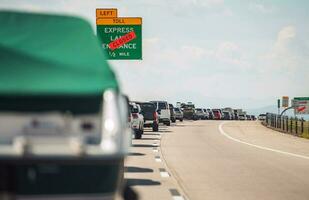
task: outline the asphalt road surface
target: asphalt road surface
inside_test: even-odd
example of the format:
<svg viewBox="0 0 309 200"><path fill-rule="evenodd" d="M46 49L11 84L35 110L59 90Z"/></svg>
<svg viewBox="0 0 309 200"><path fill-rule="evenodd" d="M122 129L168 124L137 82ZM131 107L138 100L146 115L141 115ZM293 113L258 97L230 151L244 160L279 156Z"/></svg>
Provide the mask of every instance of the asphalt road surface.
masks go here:
<svg viewBox="0 0 309 200"><path fill-rule="evenodd" d="M180 199L201 200L214 199L245 200L256 199L287 200L309 199L309 140L277 132L264 127L257 121L186 121L161 130L158 135L151 132L146 132L143 140L135 140L132 152L126 162L126 166L137 167L132 171L125 174L133 188L140 194L141 199ZM170 176L166 178L161 176L162 167ZM153 146L155 142L158 146L155 153ZM159 156L161 162L156 161ZM142 170L138 168L143 168L143 172L137 172ZM144 179L149 180L147 184Z"/></svg>

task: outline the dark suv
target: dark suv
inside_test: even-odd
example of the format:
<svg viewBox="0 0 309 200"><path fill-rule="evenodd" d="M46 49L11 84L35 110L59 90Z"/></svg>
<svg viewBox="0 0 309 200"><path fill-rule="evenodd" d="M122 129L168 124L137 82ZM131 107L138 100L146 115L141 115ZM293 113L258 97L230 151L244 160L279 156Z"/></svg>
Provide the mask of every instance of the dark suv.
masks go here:
<svg viewBox="0 0 309 200"><path fill-rule="evenodd" d="M155 104L150 102L134 102L140 105L141 109L141 113L143 114L144 118L144 127L152 127L152 129L155 133L156 132L159 130L159 121L158 116L157 109Z"/></svg>

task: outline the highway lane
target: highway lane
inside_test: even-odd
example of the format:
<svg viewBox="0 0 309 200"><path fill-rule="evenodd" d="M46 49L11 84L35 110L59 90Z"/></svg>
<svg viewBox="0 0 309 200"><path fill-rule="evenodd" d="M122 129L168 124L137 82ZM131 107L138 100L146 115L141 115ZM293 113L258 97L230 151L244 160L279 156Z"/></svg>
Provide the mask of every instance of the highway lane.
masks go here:
<svg viewBox="0 0 309 200"><path fill-rule="evenodd" d="M131 152L125 161L125 172L124 177L127 182L138 194L140 200L172 200L174 199L183 200L182 196L182 192L175 178L170 173L165 163L162 159L160 144L161 138L166 134L173 133L168 126L161 125L158 132L152 132L151 128L146 128L142 137L142 139L133 139L131 150ZM122 198L118 197L117 199L119 200ZM173 123L172 126L176 126Z"/></svg>
<svg viewBox="0 0 309 200"><path fill-rule="evenodd" d="M219 127L222 121L197 121L195 122L186 122L170 128L171 132L162 136L161 143L161 150L167 167L182 189L191 200L220 199L220 200L229 199L273 199L309 199L309 160L305 158L309 156L309 140L304 139L280 133L263 127L259 122L237 121L228 122L222 125L220 132Z"/></svg>

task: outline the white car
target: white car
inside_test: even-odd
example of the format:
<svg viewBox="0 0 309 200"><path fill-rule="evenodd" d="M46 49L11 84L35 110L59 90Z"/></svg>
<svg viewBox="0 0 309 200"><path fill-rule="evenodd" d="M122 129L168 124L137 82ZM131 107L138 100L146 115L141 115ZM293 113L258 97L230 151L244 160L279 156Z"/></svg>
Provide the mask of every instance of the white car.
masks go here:
<svg viewBox="0 0 309 200"><path fill-rule="evenodd" d="M141 108L138 104L131 102L130 105L132 118L131 121L131 128L133 129L134 133L135 139L139 139L141 138L144 131L144 118L141 112Z"/></svg>
<svg viewBox="0 0 309 200"><path fill-rule="evenodd" d="M200 108L196 108L195 111L196 109L196 115L198 119L203 119L204 121L207 117L207 115L204 110Z"/></svg>
<svg viewBox="0 0 309 200"><path fill-rule="evenodd" d="M246 116L247 115L241 114L239 116L239 120L246 120L247 119Z"/></svg>
<svg viewBox="0 0 309 200"><path fill-rule="evenodd" d="M159 122L160 122L168 126L170 126L171 122L170 119L171 115L170 113L169 104L165 101L150 101L156 105L158 114L159 116Z"/></svg>
<svg viewBox="0 0 309 200"><path fill-rule="evenodd" d="M261 114L258 116L258 120L264 121L265 119L266 121L266 114Z"/></svg>

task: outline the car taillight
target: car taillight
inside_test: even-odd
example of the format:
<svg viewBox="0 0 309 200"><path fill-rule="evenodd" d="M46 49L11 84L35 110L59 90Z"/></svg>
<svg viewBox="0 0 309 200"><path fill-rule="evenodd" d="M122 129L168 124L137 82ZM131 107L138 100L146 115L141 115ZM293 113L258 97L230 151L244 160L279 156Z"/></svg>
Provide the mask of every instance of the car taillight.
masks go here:
<svg viewBox="0 0 309 200"><path fill-rule="evenodd" d="M156 121L158 116L157 117L157 112L154 112L153 115L155 121Z"/></svg>
<svg viewBox="0 0 309 200"><path fill-rule="evenodd" d="M137 113L133 113L132 115L134 119L137 119L138 118L138 114Z"/></svg>

